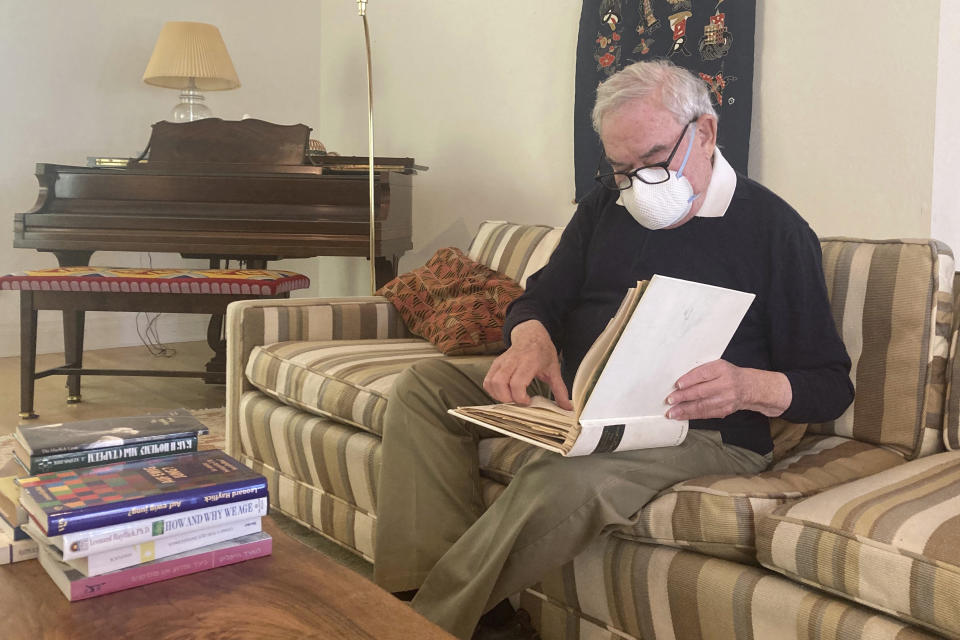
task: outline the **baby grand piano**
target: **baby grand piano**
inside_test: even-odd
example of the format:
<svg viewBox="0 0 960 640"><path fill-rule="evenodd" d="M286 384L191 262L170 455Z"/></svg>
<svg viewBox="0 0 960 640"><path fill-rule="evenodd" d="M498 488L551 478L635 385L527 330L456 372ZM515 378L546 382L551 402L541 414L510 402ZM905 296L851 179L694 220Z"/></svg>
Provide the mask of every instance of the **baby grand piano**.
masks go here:
<svg viewBox="0 0 960 640"><path fill-rule="evenodd" d="M209 260L213 269L223 260L240 260L249 268L264 268L270 260L319 256L369 256L369 190L367 158L308 154L309 128L304 125L278 125L254 119L238 121L206 119L188 123L161 122L153 125L148 160L132 160L123 167L79 167L38 163L39 198L31 211L15 214L14 247L54 253L61 266L86 265L95 251L169 252ZM411 158L375 158L375 261L378 287L396 275L398 258L411 247L412 177L419 168Z"/></svg>
<svg viewBox="0 0 960 640"><path fill-rule="evenodd" d="M304 125L278 125L258 120L226 121L211 118L188 123L155 123L145 156L116 167L84 167L44 164L35 167L40 192L33 210L15 214L14 247L54 253L61 266L85 266L95 251L169 252L208 260L211 268L219 268L222 260L236 260L245 268L265 268L270 260L322 256L370 257L368 158L310 154L308 148L310 128ZM399 257L412 246L412 177L419 168L411 158L375 158L375 263L377 287L396 276ZM222 317L212 317L207 338L216 355L207 365L207 382L223 382L225 346L221 338ZM65 337L71 334L73 323L78 324L82 342L82 322L64 315Z"/></svg>

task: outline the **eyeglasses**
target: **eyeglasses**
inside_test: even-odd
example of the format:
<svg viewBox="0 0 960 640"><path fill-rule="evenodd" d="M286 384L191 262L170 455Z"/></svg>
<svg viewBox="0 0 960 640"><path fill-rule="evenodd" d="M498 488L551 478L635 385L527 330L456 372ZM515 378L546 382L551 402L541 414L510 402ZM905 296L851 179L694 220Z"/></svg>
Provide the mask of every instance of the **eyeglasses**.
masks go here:
<svg viewBox="0 0 960 640"><path fill-rule="evenodd" d="M599 174L594 179L607 189L615 191L622 191L631 188L633 177L644 183L653 185L665 182L670 178L669 166L678 149L690 125L695 123L698 118L693 118L684 128L676 142L674 147L667 159L662 162L644 166L628 172L614 172ZM601 164L604 159L601 155ZM684 166L687 161L684 157Z"/></svg>

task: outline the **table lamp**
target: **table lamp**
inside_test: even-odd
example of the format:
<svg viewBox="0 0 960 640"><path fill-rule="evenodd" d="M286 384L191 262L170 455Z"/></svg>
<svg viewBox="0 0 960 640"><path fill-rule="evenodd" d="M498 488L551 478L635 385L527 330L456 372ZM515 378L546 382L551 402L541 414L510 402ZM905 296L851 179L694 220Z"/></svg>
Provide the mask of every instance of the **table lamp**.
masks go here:
<svg viewBox="0 0 960 640"><path fill-rule="evenodd" d="M174 122L186 122L209 117L213 114L203 102L204 98L200 91L214 91L234 89L241 86L225 44L217 27L209 24L194 22L167 22L163 26L142 79L147 84L169 88L181 89L181 101L171 112L170 120Z"/></svg>

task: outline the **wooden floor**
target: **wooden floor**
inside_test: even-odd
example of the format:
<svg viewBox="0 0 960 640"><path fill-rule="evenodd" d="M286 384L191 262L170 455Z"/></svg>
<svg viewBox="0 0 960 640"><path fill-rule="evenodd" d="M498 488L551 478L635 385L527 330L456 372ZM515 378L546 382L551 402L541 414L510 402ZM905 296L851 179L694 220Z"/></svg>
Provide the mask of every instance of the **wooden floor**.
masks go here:
<svg viewBox="0 0 960 640"><path fill-rule="evenodd" d="M49 423L147 413L151 411L183 407L193 409L224 407L225 389L223 385L207 385L201 379L181 378L90 376L82 378L81 387L82 403L66 405L65 376L51 376L36 381L34 409L42 423ZM84 366L92 368L125 368L183 370L201 370L213 354L205 342L190 342L169 345L177 350L172 358L154 357L142 346L84 351ZM19 421L19 357L0 357L0 435L12 433ZM63 354L38 355L37 369L42 370L63 364Z"/></svg>

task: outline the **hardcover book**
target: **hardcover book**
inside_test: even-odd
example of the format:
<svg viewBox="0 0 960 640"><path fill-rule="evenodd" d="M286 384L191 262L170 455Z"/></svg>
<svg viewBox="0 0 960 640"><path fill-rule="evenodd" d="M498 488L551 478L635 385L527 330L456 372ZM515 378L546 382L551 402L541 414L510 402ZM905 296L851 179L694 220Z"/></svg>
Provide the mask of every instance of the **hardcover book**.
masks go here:
<svg viewBox="0 0 960 640"><path fill-rule="evenodd" d="M272 538L264 531L228 541L214 544L172 556L97 576L87 577L69 565L56 560L46 548L40 548L38 557L41 565L58 587L70 601L82 600L123 590L270 555L272 550Z"/></svg>
<svg viewBox="0 0 960 640"><path fill-rule="evenodd" d="M529 407L511 403L457 408L449 411L453 415L540 447L568 456L679 445L686 437L688 421L666 419L666 398L673 391L676 380L697 366L720 358L755 296L749 293L657 275L649 281L638 282L638 286L629 290L618 311L588 351L576 373L572 390L573 411L564 410L547 398L534 397Z"/></svg>
<svg viewBox="0 0 960 640"><path fill-rule="evenodd" d="M267 496L267 483L264 477L250 470L222 451L210 450L173 456L56 472L18 479L21 489L20 502L47 536L58 535L174 513Z"/></svg>
<svg viewBox="0 0 960 640"><path fill-rule="evenodd" d="M136 460L190 452L198 450L198 436L190 435L141 443L131 443L118 446L97 448L53 454L28 456L23 462L29 473L33 474L107 464L113 462ZM21 451L17 450L17 457L21 458Z"/></svg>
<svg viewBox="0 0 960 640"><path fill-rule="evenodd" d="M43 536L37 541L53 547L58 560L68 561L115 549L163 539L172 536L252 518L262 517L268 514L269 507L267 497L248 500L133 521L121 524L50 537Z"/></svg>
<svg viewBox="0 0 960 640"><path fill-rule="evenodd" d="M261 519L258 517L188 532L151 541L110 550L80 558L69 560L66 562L85 576L99 575L170 556L218 542L222 542L261 531ZM24 525L25 530L37 543L42 545L44 536L39 531L35 523L31 521ZM56 556L56 549L49 550Z"/></svg>
<svg viewBox="0 0 960 640"><path fill-rule="evenodd" d="M208 433L208 429L185 409L176 409L162 413L129 417L109 418L43 425L20 425L14 432L14 437L23 449L23 453L28 457L142 443L179 437L196 436ZM20 458L26 465L27 460Z"/></svg>

